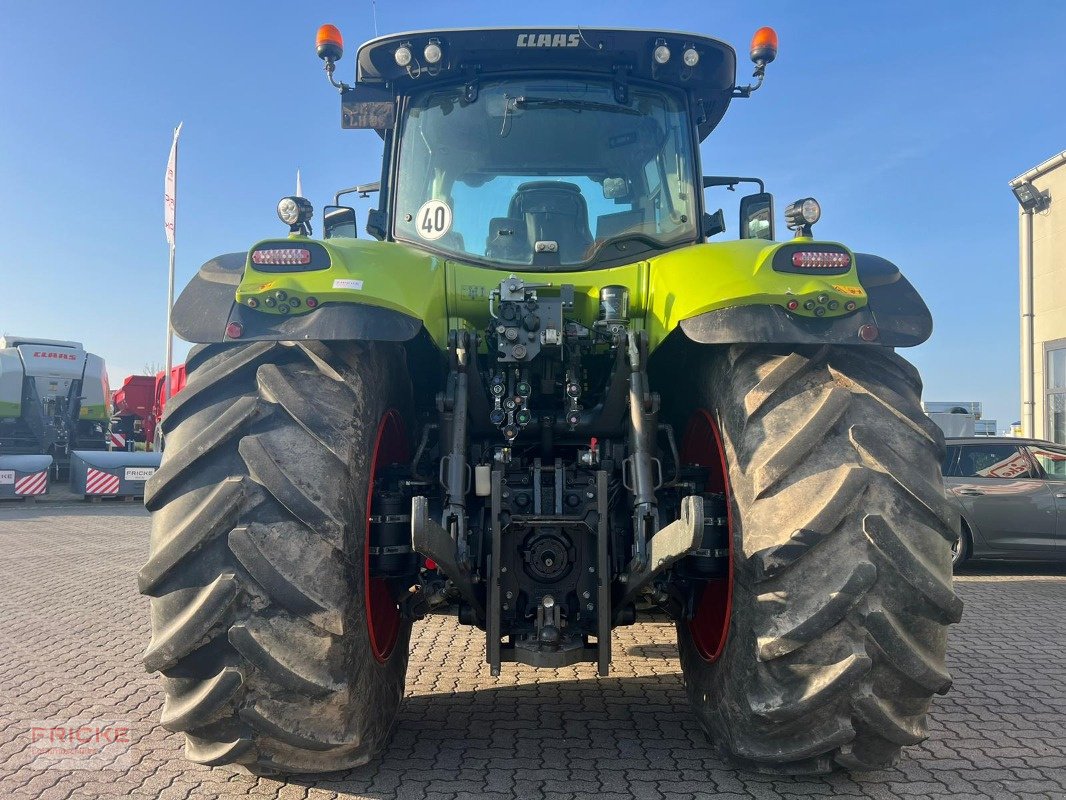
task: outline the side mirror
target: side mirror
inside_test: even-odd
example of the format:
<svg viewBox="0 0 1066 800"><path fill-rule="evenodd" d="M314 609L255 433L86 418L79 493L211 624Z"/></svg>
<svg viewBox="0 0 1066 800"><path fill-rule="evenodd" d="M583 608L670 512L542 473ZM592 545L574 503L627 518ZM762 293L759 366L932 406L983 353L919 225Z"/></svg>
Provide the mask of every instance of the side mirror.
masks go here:
<svg viewBox="0 0 1066 800"><path fill-rule="evenodd" d="M342 238L357 238L356 214L354 208L335 205L328 205L323 208L323 239Z"/></svg>
<svg viewBox="0 0 1066 800"><path fill-rule="evenodd" d="M713 214L703 214L702 232L705 237L710 238L726 230L726 225L723 209L719 209Z"/></svg>
<svg viewBox="0 0 1066 800"><path fill-rule="evenodd" d="M770 241L774 241L774 229L773 196L766 191L742 197L740 201L740 239L760 239Z"/></svg>

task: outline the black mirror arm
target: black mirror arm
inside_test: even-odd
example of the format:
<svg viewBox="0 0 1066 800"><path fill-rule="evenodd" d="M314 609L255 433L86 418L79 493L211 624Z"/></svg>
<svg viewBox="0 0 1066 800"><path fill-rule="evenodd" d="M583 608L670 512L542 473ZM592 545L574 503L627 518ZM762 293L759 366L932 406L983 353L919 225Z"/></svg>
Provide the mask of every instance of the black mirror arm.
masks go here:
<svg viewBox="0 0 1066 800"><path fill-rule="evenodd" d="M341 196L358 191L359 186L356 186L343 189L337 191L334 197L334 206L341 206L340 200Z"/></svg>
<svg viewBox="0 0 1066 800"><path fill-rule="evenodd" d="M352 193L357 193L363 198L368 197L369 193L380 191L380 182L372 182L374 183L363 184L339 190L334 197L334 205L340 206L340 196Z"/></svg>
<svg viewBox="0 0 1066 800"><path fill-rule="evenodd" d="M738 183L754 183L758 185L760 193L765 192L765 185L763 180L759 178L749 177L713 176L702 176L703 188L710 188L720 186L726 186L731 192Z"/></svg>

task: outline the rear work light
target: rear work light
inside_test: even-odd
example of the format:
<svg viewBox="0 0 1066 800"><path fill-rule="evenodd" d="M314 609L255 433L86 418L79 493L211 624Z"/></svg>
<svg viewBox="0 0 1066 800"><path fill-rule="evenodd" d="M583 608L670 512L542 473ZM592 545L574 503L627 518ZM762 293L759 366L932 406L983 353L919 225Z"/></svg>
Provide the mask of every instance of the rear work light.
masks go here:
<svg viewBox="0 0 1066 800"><path fill-rule="evenodd" d="M797 268L816 269L848 269L851 265L851 259L849 253L798 251L792 254L792 265Z"/></svg>
<svg viewBox="0 0 1066 800"><path fill-rule="evenodd" d="M305 248L279 248L258 250L252 253L252 263L259 265L288 266L307 265L311 263L311 251Z"/></svg>

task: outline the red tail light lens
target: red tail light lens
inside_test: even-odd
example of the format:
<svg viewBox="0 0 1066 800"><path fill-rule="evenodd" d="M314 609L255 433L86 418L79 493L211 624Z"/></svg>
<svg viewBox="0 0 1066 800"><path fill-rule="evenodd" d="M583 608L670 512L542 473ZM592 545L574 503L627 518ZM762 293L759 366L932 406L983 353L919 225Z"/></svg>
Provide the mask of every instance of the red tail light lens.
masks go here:
<svg viewBox="0 0 1066 800"><path fill-rule="evenodd" d="M252 253L252 263L259 265L286 266L290 265L297 266L310 264L312 257L310 250L303 248L278 248L257 250Z"/></svg>
<svg viewBox="0 0 1066 800"><path fill-rule="evenodd" d="M792 254L792 265L797 268L820 269L850 269L851 261L849 253L798 251Z"/></svg>
<svg viewBox="0 0 1066 800"><path fill-rule="evenodd" d="M879 330L876 325L868 323L861 326L858 330L859 338L866 342L874 342L879 336Z"/></svg>

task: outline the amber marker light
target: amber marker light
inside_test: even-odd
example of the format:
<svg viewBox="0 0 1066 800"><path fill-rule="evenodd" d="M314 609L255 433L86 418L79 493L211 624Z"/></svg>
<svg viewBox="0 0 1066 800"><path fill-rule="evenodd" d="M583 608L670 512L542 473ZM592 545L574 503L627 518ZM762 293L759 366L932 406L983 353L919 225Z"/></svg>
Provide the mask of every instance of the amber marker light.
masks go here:
<svg viewBox="0 0 1066 800"><path fill-rule="evenodd" d="M767 64L773 61L776 57L778 49L778 35L772 27L762 27L755 32L751 41L750 57L753 62Z"/></svg>
<svg viewBox="0 0 1066 800"><path fill-rule="evenodd" d="M318 57L326 61L338 61L343 55L343 36L337 27L331 24L324 24L318 28L316 39L316 50Z"/></svg>

